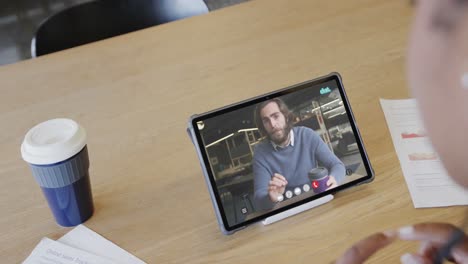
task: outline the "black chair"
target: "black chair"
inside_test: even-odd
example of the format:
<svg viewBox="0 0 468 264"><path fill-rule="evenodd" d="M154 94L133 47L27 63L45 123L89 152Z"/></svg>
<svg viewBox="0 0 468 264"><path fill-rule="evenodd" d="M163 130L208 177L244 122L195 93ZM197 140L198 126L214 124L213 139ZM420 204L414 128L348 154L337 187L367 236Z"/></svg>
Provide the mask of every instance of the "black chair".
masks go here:
<svg viewBox="0 0 468 264"><path fill-rule="evenodd" d="M98 0L77 5L64 10L46 19L39 27L31 44L31 53L32 57L39 56L119 35L180 19L201 14L208 13L208 8L203 0Z"/></svg>

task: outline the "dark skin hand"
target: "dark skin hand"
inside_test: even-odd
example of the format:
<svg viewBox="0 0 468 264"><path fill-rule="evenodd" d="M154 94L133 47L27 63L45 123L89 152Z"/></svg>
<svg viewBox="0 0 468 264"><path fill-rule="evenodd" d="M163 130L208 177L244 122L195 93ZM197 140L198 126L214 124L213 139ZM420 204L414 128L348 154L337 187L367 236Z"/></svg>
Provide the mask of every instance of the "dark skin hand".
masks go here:
<svg viewBox="0 0 468 264"><path fill-rule="evenodd" d="M418 252L405 254L401 258L402 263L406 263L431 264L438 250L445 244L456 229L453 225L445 223L421 223L411 226L401 228L397 231L390 231L371 235L356 243L343 254L336 262L336 264L354 264L363 263L375 253L398 239L408 241L420 242L420 247ZM450 253L449 260L458 264L468 264L468 238L465 233L464 238L461 243L454 247Z"/></svg>

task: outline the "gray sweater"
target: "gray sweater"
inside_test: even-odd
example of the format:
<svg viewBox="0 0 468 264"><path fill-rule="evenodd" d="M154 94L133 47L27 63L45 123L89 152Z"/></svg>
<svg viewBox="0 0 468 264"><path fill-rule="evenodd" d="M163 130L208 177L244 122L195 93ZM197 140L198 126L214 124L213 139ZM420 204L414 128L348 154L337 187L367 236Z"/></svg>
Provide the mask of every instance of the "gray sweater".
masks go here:
<svg viewBox="0 0 468 264"><path fill-rule="evenodd" d="M294 145L275 149L269 140L265 140L256 146L254 152L253 168L254 174L254 193L256 209L261 210L271 209L274 204L270 199L268 193L268 184L275 172L284 176L288 182L287 190L298 187L311 182L308 178L308 172L312 169L317 167L317 160L323 166L327 168L330 175L334 176L337 182L340 183L344 180L345 174L345 168L343 163L332 153L328 147L316 133L312 129L305 127L293 127L294 139Z"/></svg>

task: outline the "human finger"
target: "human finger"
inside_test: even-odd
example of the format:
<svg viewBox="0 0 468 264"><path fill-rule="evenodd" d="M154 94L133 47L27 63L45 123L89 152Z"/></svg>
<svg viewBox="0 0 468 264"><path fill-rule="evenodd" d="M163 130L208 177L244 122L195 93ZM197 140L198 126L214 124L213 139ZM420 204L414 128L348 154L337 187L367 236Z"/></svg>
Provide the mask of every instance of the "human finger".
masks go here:
<svg viewBox="0 0 468 264"><path fill-rule="evenodd" d="M391 243L395 240L395 232L383 232L371 235L358 242L348 249L336 263L337 264L358 264L362 263L379 250L383 248Z"/></svg>

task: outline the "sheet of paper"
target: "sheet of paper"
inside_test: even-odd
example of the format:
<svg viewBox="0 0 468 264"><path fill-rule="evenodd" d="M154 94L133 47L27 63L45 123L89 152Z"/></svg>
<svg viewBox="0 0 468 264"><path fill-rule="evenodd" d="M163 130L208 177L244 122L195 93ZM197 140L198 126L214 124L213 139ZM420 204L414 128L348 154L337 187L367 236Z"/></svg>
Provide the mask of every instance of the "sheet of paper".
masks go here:
<svg viewBox="0 0 468 264"><path fill-rule="evenodd" d="M22 264L115 264L115 262L105 258L87 252L82 250L77 249L55 241L48 238L43 238L30 255Z"/></svg>
<svg viewBox="0 0 468 264"><path fill-rule="evenodd" d="M144 262L95 232L83 225L79 225L56 241L67 245L100 256L105 257L118 263L139 264L146 264Z"/></svg>
<svg viewBox="0 0 468 264"><path fill-rule="evenodd" d="M391 135L413 203L416 208L464 205L468 205L468 191L455 183L448 175L436 152L435 152L425 131L415 99L393 100L389 100L381 99L380 101Z"/></svg>

